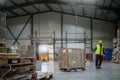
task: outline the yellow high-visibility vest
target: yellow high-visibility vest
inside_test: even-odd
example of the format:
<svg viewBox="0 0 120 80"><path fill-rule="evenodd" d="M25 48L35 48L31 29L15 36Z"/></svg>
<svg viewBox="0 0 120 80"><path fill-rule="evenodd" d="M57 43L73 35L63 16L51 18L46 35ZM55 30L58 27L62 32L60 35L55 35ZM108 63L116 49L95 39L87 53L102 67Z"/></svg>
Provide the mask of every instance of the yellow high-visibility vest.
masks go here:
<svg viewBox="0 0 120 80"><path fill-rule="evenodd" d="M97 55L100 55L101 54L102 56L103 52L104 47L102 46L101 51L100 49L100 45L95 46L97 47L96 52Z"/></svg>

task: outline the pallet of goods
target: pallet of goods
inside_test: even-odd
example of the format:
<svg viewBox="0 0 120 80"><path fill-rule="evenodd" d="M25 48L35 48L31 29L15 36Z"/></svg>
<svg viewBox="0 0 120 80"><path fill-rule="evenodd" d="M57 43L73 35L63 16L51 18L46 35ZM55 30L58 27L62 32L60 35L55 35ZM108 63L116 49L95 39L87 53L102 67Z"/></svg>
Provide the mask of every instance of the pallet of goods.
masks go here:
<svg viewBox="0 0 120 80"><path fill-rule="evenodd" d="M37 76L36 80L51 80L53 77L53 73L49 72L46 72L36 71Z"/></svg>
<svg viewBox="0 0 120 80"><path fill-rule="evenodd" d="M0 53L0 78L4 80L11 78L15 78L14 77L28 74L35 73L36 69L36 58L33 56L30 57L28 54L30 54L23 51L20 51L19 49L19 53ZM24 55L20 53L23 52L27 54L28 55L22 56ZM34 53L30 53L33 55L34 55Z"/></svg>
<svg viewBox="0 0 120 80"><path fill-rule="evenodd" d="M117 38L113 38L113 49L112 58L113 56L112 61L113 63L117 63L120 64L120 29L118 29L117 32Z"/></svg>
<svg viewBox="0 0 120 80"><path fill-rule="evenodd" d="M79 69L82 69L84 72L85 68L85 65L86 61L85 60L85 56L84 49L74 49L70 48L72 49L68 48L70 49L67 48L65 49L60 49L59 51L58 58L59 66L60 70L68 71L75 70L75 71Z"/></svg>

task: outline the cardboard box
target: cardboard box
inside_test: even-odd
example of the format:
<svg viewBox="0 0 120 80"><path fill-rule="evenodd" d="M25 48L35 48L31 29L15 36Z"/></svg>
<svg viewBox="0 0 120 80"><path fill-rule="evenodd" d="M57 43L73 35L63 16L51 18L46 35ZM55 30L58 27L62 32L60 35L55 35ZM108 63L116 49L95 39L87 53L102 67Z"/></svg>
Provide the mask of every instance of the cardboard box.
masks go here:
<svg viewBox="0 0 120 80"><path fill-rule="evenodd" d="M118 29L117 32L117 37L120 37L120 29Z"/></svg>
<svg viewBox="0 0 120 80"><path fill-rule="evenodd" d="M22 45L18 47L20 48L16 51L21 54L21 57L34 57L35 56L34 51L34 47L29 45Z"/></svg>
<svg viewBox="0 0 120 80"><path fill-rule="evenodd" d="M58 58L59 66L60 68L64 68L69 69L79 68L83 67L84 68L85 67L85 63L83 62L85 62L85 58L84 49L71 49L73 48L69 49L68 48L64 49L60 49L59 52Z"/></svg>
<svg viewBox="0 0 120 80"><path fill-rule="evenodd" d="M113 38L113 43L117 43L118 39L117 41L117 38Z"/></svg>

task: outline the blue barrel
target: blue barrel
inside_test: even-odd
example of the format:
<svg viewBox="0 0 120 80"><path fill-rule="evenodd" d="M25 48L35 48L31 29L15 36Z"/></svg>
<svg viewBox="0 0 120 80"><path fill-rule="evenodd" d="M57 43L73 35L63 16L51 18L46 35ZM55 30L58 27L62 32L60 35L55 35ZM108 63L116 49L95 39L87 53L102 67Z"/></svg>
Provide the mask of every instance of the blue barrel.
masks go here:
<svg viewBox="0 0 120 80"><path fill-rule="evenodd" d="M104 60L112 60L112 53L113 49L105 49L105 56Z"/></svg>

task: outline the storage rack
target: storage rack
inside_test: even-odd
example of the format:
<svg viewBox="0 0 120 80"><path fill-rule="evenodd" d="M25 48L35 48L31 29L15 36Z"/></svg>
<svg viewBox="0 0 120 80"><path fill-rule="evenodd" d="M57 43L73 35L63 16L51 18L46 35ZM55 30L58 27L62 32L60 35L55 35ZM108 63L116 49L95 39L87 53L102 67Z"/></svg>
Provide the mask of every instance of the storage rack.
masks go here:
<svg viewBox="0 0 120 80"><path fill-rule="evenodd" d="M5 42L6 42L6 14L2 13L0 13L0 43Z"/></svg>
<svg viewBox="0 0 120 80"><path fill-rule="evenodd" d="M6 52L6 14L2 13L0 13L0 52Z"/></svg>
<svg viewBox="0 0 120 80"><path fill-rule="evenodd" d="M75 70L76 71L78 69L82 69L84 72L85 68L86 60L85 61L86 46L86 32L85 31L82 33L67 33L67 30L66 32L65 39L62 40L64 41L60 43L64 43L63 42L65 43L65 47L61 48L59 51L59 55L58 59L60 70L68 71ZM84 46L83 51L81 47L81 50L80 47L76 47L71 47L67 45L69 43L73 43L77 44L77 43L81 43L85 44L80 46L83 46ZM68 62L72 60L72 58L70 56L74 57L73 58L73 61L77 61L78 62L77 66L76 66L68 65L73 63ZM74 54L79 55L77 57L72 55L76 55ZM73 37L71 36L68 35L73 35ZM78 46L79 46L81 45L79 44ZM72 54L69 54L70 53ZM77 59L74 59L75 58Z"/></svg>
<svg viewBox="0 0 120 80"><path fill-rule="evenodd" d="M86 64L85 60L86 48L86 31L79 33L68 33L66 30L66 37L65 35L66 39L66 47L67 49L67 44L70 43L72 42L70 42L68 41L73 39L71 39L67 37L71 34L75 35L73 34L78 35L79 35L78 38L74 38L73 40L76 41L72 43L82 43L84 44L84 63L83 61L84 65L84 69L85 67L85 62ZM82 36L82 38L79 37Z"/></svg>

